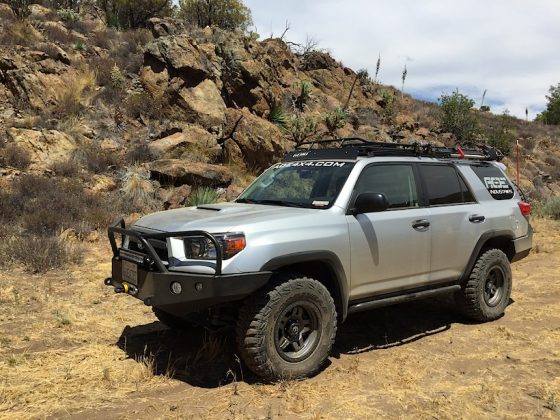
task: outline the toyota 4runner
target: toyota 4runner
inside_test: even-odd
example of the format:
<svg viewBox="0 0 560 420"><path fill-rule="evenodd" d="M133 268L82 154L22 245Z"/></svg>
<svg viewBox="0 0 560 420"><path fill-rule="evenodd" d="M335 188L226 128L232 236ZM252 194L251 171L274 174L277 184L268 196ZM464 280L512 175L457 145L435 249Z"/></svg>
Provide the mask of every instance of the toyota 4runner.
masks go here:
<svg viewBox="0 0 560 420"><path fill-rule="evenodd" d="M305 145L288 154L283 161L266 170L233 202L170 210L147 215L126 229L122 219L108 229L113 253L112 276L104 282L119 292L130 294L152 308L159 321L172 328L235 323L239 356L254 373L266 379L297 378L315 374L327 359L339 324L351 313L445 293L452 293L463 314L481 323L501 317L509 302L512 286L511 263L528 256L532 245L532 230L529 222L530 206L504 173L499 150L486 147L470 149L379 143L358 139L346 139Z"/></svg>

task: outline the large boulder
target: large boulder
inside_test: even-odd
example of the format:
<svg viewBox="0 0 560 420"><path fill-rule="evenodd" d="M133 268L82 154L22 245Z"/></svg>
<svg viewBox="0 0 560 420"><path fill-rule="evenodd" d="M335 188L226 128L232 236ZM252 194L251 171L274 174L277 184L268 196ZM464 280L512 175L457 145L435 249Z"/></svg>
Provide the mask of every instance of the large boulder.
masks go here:
<svg viewBox="0 0 560 420"><path fill-rule="evenodd" d="M150 152L154 157L161 158L180 158L186 150L200 150L209 151L208 156L218 146L214 136L204 129L198 126L192 125L187 125L181 131L151 142L148 146Z"/></svg>
<svg viewBox="0 0 560 420"><path fill-rule="evenodd" d="M165 199L164 206L165 209L175 209L181 207L185 205L193 189L188 185L183 185L179 187L174 189L166 200Z"/></svg>
<svg viewBox="0 0 560 420"><path fill-rule="evenodd" d="M8 141L15 144L27 152L31 162L30 167L32 169L44 170L49 168L55 162L65 160L76 150L77 146L73 138L64 133L54 130L38 130L14 128L7 129Z"/></svg>
<svg viewBox="0 0 560 420"><path fill-rule="evenodd" d="M190 162L178 159L162 159L151 163L150 168L152 178L157 180L164 184L179 186L186 184L195 187L227 188L233 182L233 175L230 170L222 166L197 162Z"/></svg>
<svg viewBox="0 0 560 420"><path fill-rule="evenodd" d="M183 88L179 90L177 104L184 109L190 121L198 123L207 128L219 126L225 122L225 116L226 106L216 85L213 81L207 79L196 86L192 88Z"/></svg>
<svg viewBox="0 0 560 420"><path fill-rule="evenodd" d="M54 48L49 48L54 58L45 52L16 49L0 54L0 83L4 85L15 98L24 100L36 109L42 109L56 103L61 92L68 88L69 83L78 73L68 65L68 56L58 47L48 44Z"/></svg>
<svg viewBox="0 0 560 420"><path fill-rule="evenodd" d="M181 34L181 35L158 38L147 46L145 52L145 64L154 67L159 67L164 66L170 69L174 76L180 77L190 86L200 83L203 79L214 77L215 68L212 64L212 57L208 57L205 53L201 52L191 41L189 34Z"/></svg>
<svg viewBox="0 0 560 420"><path fill-rule="evenodd" d="M229 160L244 165L249 169L260 171L270 166L270 164L281 159L284 155L292 146L290 142L286 140L283 134L278 127L267 120L258 117L252 114L246 109L240 110L228 109L227 114L227 125L224 131L229 134L233 131L235 126L235 131L231 139L226 139L224 144Z"/></svg>

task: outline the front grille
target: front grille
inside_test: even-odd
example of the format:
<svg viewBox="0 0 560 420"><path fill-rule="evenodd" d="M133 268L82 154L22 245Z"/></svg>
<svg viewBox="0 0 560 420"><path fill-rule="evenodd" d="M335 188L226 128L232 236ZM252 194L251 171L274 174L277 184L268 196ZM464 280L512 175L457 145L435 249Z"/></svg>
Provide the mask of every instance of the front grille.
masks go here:
<svg viewBox="0 0 560 420"><path fill-rule="evenodd" d="M166 241L153 239L149 239L147 240L154 249L159 258L165 263L167 263L168 257L167 246ZM129 238L127 249L137 252L142 253L147 255L147 252L142 245L138 239L130 237Z"/></svg>

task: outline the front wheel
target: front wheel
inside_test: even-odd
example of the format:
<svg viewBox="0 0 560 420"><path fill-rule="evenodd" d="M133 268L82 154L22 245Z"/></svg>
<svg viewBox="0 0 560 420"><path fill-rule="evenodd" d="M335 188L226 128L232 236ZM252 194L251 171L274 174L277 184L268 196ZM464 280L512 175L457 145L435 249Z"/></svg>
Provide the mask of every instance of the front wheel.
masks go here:
<svg viewBox="0 0 560 420"><path fill-rule="evenodd" d="M512 276L510 264L508 259L504 252L498 249L490 249L479 256L471 273L466 283L463 287L461 291L457 293L456 298L458 304L463 313L470 318L480 322L492 321L502 316L509 302L512 286Z"/></svg>
<svg viewBox="0 0 560 420"><path fill-rule="evenodd" d="M258 292L247 300L240 311L237 327L237 337L238 349L242 359L253 372L267 380L292 379L310 376L318 372L327 358L335 338L337 317L334 302L326 287L316 280L304 277L292 276L281 276L269 288Z"/></svg>

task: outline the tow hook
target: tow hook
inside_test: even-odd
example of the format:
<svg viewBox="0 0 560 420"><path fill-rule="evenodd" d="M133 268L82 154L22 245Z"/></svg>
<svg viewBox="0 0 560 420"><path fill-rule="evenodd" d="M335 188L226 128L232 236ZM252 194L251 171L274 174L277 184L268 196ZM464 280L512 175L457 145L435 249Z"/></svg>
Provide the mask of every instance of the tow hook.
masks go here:
<svg viewBox="0 0 560 420"><path fill-rule="evenodd" d="M135 286L128 283L119 283L115 282L112 278L108 278L103 282L108 286L113 286L115 294L116 293L124 293L132 295L132 296L136 296L138 293L138 288Z"/></svg>

